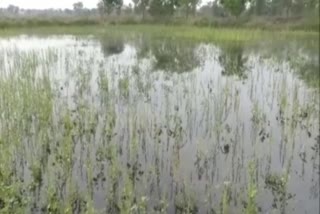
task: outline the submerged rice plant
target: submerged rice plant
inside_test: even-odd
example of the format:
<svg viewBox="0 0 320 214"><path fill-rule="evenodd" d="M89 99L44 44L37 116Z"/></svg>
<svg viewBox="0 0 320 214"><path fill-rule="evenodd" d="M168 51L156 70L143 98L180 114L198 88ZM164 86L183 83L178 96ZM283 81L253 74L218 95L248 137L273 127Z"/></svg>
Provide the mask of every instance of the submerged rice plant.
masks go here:
<svg viewBox="0 0 320 214"><path fill-rule="evenodd" d="M249 214L274 212L287 213L315 213L319 210L317 193L319 174L319 89L308 83L289 62L280 57L266 57L265 52L274 50L262 45L258 49L238 42L234 48L226 48L225 44L217 43L206 44L194 42L188 46L186 42L155 37L137 35L121 40L66 36L40 38L36 37L14 37L10 39L0 39L0 55L3 60L0 66L0 213L226 213L245 213ZM299 206L301 200L305 206Z"/></svg>

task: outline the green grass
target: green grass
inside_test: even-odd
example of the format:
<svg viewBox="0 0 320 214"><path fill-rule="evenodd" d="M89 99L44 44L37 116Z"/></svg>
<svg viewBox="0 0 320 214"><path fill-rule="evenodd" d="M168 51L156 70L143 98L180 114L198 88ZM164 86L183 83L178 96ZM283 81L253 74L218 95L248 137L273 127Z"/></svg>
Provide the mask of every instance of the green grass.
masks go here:
<svg viewBox="0 0 320 214"><path fill-rule="evenodd" d="M45 36L52 35L62 35L66 34L77 35L82 35L95 34L93 35L101 34L105 31L103 27L97 26L55 26L43 27L45 26L32 27L22 26L24 27L16 28L8 28L0 29L0 37L8 37L20 35L24 34L29 35Z"/></svg>
<svg viewBox="0 0 320 214"><path fill-rule="evenodd" d="M177 26L155 25L119 25L117 26L107 26L105 31L120 32L122 33L127 32L140 32L150 34L156 36L164 36L176 38L180 38L197 40L206 41L240 41L240 42L265 39L277 39L300 38L317 38L320 34L316 32L300 31L287 31L289 30L279 31L257 30L251 29L221 28L186 26Z"/></svg>
<svg viewBox="0 0 320 214"><path fill-rule="evenodd" d="M39 27L33 27L11 28L0 30L0 37L5 37L23 34L43 36L55 34L56 35L68 34L75 35L87 35L89 34L99 36L103 35L114 36L121 36L130 34L141 33L154 37L177 39L181 39L208 42L216 41L223 42L249 42L261 40L276 40L299 39L315 39L319 38L319 32L303 31L291 31L287 30L279 31L262 30L256 29L220 28L206 27L184 26L153 25L97 25L95 26L61 26Z"/></svg>

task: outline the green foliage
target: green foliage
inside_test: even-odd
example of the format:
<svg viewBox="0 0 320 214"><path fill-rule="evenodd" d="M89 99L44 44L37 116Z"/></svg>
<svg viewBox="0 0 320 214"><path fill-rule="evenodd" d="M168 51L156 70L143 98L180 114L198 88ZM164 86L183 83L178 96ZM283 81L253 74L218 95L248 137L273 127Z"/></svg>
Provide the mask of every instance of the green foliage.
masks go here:
<svg viewBox="0 0 320 214"><path fill-rule="evenodd" d="M84 7L83 3L81 2L77 2L73 4L73 9L76 11L82 10Z"/></svg>
<svg viewBox="0 0 320 214"><path fill-rule="evenodd" d="M246 2L247 4L248 0L220 0L220 4L224 6L230 13L230 14L234 16L238 16L244 11L246 7Z"/></svg>
<svg viewBox="0 0 320 214"><path fill-rule="evenodd" d="M110 14L115 8L117 12L119 14L120 14L121 8L123 4L123 0L102 0L103 4L104 8L105 6L105 12L106 10L107 14Z"/></svg>
<svg viewBox="0 0 320 214"><path fill-rule="evenodd" d="M142 15L143 20L145 17L146 10L149 5L150 1L148 0L133 0L134 6L135 8L134 9L136 13L141 13Z"/></svg>
<svg viewBox="0 0 320 214"><path fill-rule="evenodd" d="M253 9L253 11L256 15L261 16L259 15L264 15L266 11L266 0L252 0L249 2L253 5L251 6Z"/></svg>
<svg viewBox="0 0 320 214"><path fill-rule="evenodd" d="M288 176L286 175L268 174L265 179L265 183L267 188L270 189L273 195L274 199L274 205L272 206L279 207L282 211L285 209L286 203L290 195L288 195L287 190Z"/></svg>
<svg viewBox="0 0 320 214"><path fill-rule="evenodd" d="M196 7L200 4L201 0L180 0L179 2L180 8L181 6L184 11L185 11L186 17L187 19L190 13L191 12L193 16L195 15L196 11Z"/></svg>
<svg viewBox="0 0 320 214"><path fill-rule="evenodd" d="M153 0L150 2L150 6L149 11L152 16L164 19L167 18L164 16L172 16L174 13L176 8L179 4L179 1L177 0L167 0L169 1L163 0Z"/></svg>
<svg viewBox="0 0 320 214"><path fill-rule="evenodd" d="M245 214L256 214L258 213L258 209L256 204L257 188L258 190L257 183L257 182L255 178L256 172L256 166L254 162L250 162L252 163L249 163L249 181L247 193L248 197L247 195L248 200L246 209L245 210Z"/></svg>

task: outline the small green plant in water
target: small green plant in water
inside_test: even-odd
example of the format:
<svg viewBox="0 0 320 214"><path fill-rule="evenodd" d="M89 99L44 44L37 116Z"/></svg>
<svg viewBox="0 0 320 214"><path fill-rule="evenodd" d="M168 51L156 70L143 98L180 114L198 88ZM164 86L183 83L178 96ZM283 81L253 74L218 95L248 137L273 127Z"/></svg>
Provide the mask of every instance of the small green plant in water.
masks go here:
<svg viewBox="0 0 320 214"><path fill-rule="evenodd" d="M256 198L258 190L257 189L257 183L255 178L256 172L256 165L253 163L255 162L250 162L249 165L249 181L247 193L248 194L247 196L248 200L247 205L245 209L245 214L256 214L258 213L258 209L256 203Z"/></svg>
<svg viewBox="0 0 320 214"><path fill-rule="evenodd" d="M129 96L129 77L125 77L121 79L120 79L118 83L119 90L121 95L126 98Z"/></svg>
<svg viewBox="0 0 320 214"><path fill-rule="evenodd" d="M287 194L287 188L288 176L281 176L274 174L270 174L266 176L265 183L267 188L270 189L273 195L274 199L273 207L276 208L280 209L281 212L284 213L285 207L287 200L292 196Z"/></svg>
<svg viewBox="0 0 320 214"><path fill-rule="evenodd" d="M231 195L231 184L229 182L225 182L224 185L223 193L222 195L222 199L220 203L220 210L221 208L220 213L223 214L227 214L231 213L229 209L230 209Z"/></svg>

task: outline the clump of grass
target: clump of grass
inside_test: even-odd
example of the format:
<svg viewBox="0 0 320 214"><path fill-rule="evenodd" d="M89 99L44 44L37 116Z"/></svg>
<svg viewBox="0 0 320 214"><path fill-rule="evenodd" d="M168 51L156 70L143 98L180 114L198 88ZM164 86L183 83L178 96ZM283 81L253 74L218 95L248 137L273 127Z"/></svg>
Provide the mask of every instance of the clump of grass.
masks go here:
<svg viewBox="0 0 320 214"><path fill-rule="evenodd" d="M118 83L119 90L122 96L124 96L126 99L129 95L129 77L125 77L121 79L120 79Z"/></svg>
<svg viewBox="0 0 320 214"><path fill-rule="evenodd" d="M131 33L133 32L138 33L144 33L148 35L154 36L159 38L159 34L162 37L167 37L179 39L184 39L198 41L208 41L231 42L250 42L257 41L263 39L277 39L275 40L287 39L288 37L297 38L309 37L313 38L317 38L317 33L300 31L279 31L275 32L269 31L265 31L257 29L253 30L243 29L237 29L233 28L225 29L207 28L209 27L200 28L189 26L175 26L155 25L157 26L149 25L136 25L134 26L126 25L118 26L108 26L108 33L112 31L114 32Z"/></svg>
<svg viewBox="0 0 320 214"><path fill-rule="evenodd" d="M43 178L42 177L42 170L40 164L41 163L36 163L31 166L31 172L33 179L33 181L31 185L31 189L34 191L37 187L40 187Z"/></svg>
<svg viewBox="0 0 320 214"><path fill-rule="evenodd" d="M62 211L61 208L61 203L58 194L56 190L53 186L49 186L49 188L47 190L47 206L44 208L47 212L52 213L60 213Z"/></svg>
<svg viewBox="0 0 320 214"><path fill-rule="evenodd" d="M220 204L220 213L223 214L227 214L231 213L230 210L230 203L232 199L231 196L231 184L229 182L225 182L224 185L223 193L222 196Z"/></svg>
<svg viewBox="0 0 320 214"><path fill-rule="evenodd" d="M198 212L198 207L196 203L196 201L194 197L191 193L189 195L188 193L185 189L184 187L175 197L175 209L177 213L183 213L187 214L196 213Z"/></svg>
<svg viewBox="0 0 320 214"><path fill-rule="evenodd" d="M245 209L245 213L248 214L256 214L258 213L258 209L256 203L256 198L258 190L257 183L256 178L255 180L256 172L256 167L254 163L252 162L250 163L249 164L249 182L247 192L247 200L248 198L247 206Z"/></svg>
<svg viewBox="0 0 320 214"><path fill-rule="evenodd" d="M274 198L273 207L276 208L280 209L281 213L285 211L286 204L288 199L289 199L293 196L292 195L287 193L287 185L289 177L287 172L286 174L282 176L275 174L268 174L265 179L265 183L267 188L270 189L272 193Z"/></svg>

